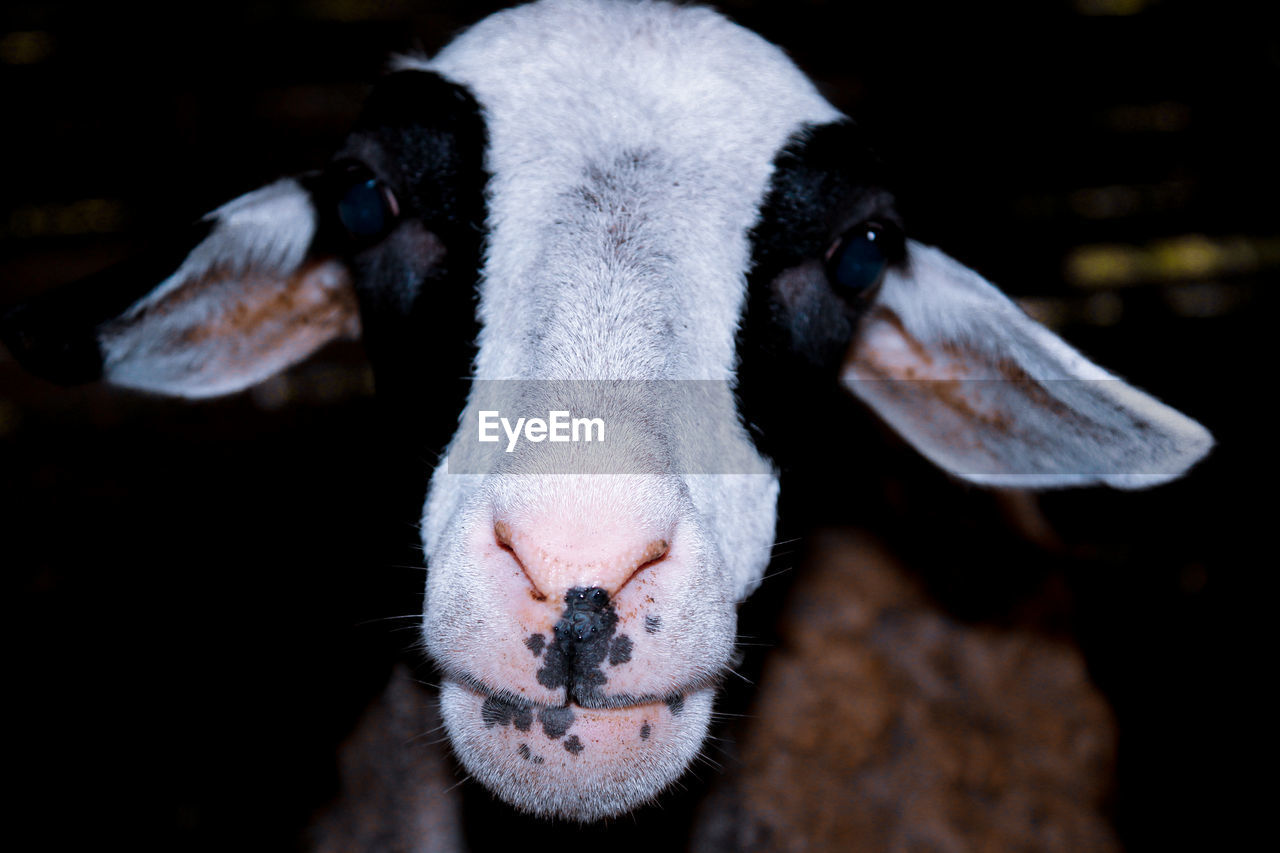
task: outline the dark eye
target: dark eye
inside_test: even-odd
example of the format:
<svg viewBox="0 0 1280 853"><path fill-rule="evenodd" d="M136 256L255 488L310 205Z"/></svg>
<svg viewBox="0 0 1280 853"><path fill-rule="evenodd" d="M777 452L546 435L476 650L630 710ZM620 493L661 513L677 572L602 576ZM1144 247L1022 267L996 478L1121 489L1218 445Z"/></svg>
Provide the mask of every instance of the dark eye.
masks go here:
<svg viewBox="0 0 1280 853"><path fill-rule="evenodd" d="M337 206L337 215L343 226L351 236L361 239L368 239L381 236L390 230L399 215L399 206L394 194L388 186L365 169L353 169L347 172L345 184L339 191Z"/></svg>
<svg viewBox="0 0 1280 853"><path fill-rule="evenodd" d="M834 246L827 259L829 281L844 295L855 298L865 296L878 284L887 265L889 249L886 243L887 238L883 228L875 224L865 223L847 231Z"/></svg>

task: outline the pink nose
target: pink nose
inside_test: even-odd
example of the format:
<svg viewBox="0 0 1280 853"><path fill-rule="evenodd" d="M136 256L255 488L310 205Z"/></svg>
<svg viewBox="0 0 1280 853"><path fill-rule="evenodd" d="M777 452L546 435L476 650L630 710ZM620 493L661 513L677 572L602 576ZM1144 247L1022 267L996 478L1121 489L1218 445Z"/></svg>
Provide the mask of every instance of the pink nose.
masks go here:
<svg viewBox="0 0 1280 853"><path fill-rule="evenodd" d="M556 523L516 525L504 519L494 522L494 535L497 542L515 556L538 597L559 602L566 590L575 587L603 589L612 597L639 572L661 561L669 551L671 534L657 535L643 525L603 525L597 520L579 519L562 519Z"/></svg>

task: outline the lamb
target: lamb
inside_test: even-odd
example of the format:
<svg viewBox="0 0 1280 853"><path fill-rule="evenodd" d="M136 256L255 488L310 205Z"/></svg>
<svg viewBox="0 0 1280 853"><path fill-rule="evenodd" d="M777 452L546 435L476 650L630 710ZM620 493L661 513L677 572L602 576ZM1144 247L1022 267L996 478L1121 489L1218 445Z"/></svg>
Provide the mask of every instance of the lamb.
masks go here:
<svg viewBox="0 0 1280 853"><path fill-rule="evenodd" d="M271 376L336 338L362 336L383 393L420 420L398 425L408 435L427 436L462 412L422 509L422 539L428 567L422 643L442 674L441 714L458 760L499 797L535 815L590 821L625 813L654 798L679 777L704 743L717 687L734 655L735 609L761 584L775 535L780 463L811 396L844 387L947 473L979 485L1042 488L1096 484L1138 489L1180 477L1213 443L1204 428L1102 370L1028 318L977 273L909 237L857 128L828 104L779 50L707 9L652 3L547 0L490 16L433 58L404 58L373 93L357 126L326 170L279 181L227 203L200 222L161 281L113 271L84 288L14 309L2 322L7 346L34 371L69 382L100 377L126 387L191 398L233 393ZM603 421L609 441L566 447L532 441L497 452L478 440L481 412L524 417L566 410ZM466 401L442 414L454 375L473 378ZM472 287L478 282L476 353L456 332L470 329Z"/></svg>

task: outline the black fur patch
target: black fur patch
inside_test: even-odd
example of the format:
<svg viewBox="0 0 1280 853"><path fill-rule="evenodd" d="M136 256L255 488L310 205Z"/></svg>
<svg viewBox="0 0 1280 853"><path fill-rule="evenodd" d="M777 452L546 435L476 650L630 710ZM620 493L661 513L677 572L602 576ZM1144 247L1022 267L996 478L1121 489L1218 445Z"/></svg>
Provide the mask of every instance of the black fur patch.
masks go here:
<svg viewBox="0 0 1280 853"><path fill-rule="evenodd" d="M651 731L651 726L647 720L643 722L643 723L640 729L640 737L642 740L646 740L650 737Z"/></svg>
<svg viewBox="0 0 1280 853"><path fill-rule="evenodd" d="M576 735L573 735L568 738L563 745L566 751L576 756L584 750L584 746Z"/></svg>
<svg viewBox="0 0 1280 853"><path fill-rule="evenodd" d="M644 628L647 634L656 634L661 628L662 621L659 616L647 615L644 621Z"/></svg>
<svg viewBox="0 0 1280 853"><path fill-rule="evenodd" d="M567 706L545 708L539 712L538 718L543 728L544 734L549 738L554 740L564 735L575 720L575 713Z"/></svg>
<svg viewBox="0 0 1280 853"><path fill-rule="evenodd" d="M357 125L335 157L333 170L353 161L363 164L393 191L401 210L398 223L383 240L372 246L352 246L338 223L334 204L321 193L316 197L322 220L315 247L343 254L352 272L360 307L363 343L374 368L379 404L386 409L396 448L432 458L446 445L456 424L438 415L443 411L458 412L464 407L478 324L475 314L475 298L485 230L485 190L489 177L483 166L489 138L478 102L467 90L431 72L405 71L386 76L371 92ZM424 465L417 485L419 512L430 468Z"/></svg>
<svg viewBox="0 0 1280 853"><path fill-rule="evenodd" d="M609 650L608 661L611 666L617 666L630 661L633 644L629 637L625 635L620 635L613 640Z"/></svg>
<svg viewBox="0 0 1280 853"><path fill-rule="evenodd" d="M574 587L567 592L565 598L566 608L554 628L554 637L543 658L544 666L535 674L539 683L551 689L566 687L568 698L586 707L599 707L606 701L603 687L607 681L601 667L611 651L618 618L606 592L598 588ZM629 639L626 651L629 660Z"/></svg>
<svg viewBox="0 0 1280 853"><path fill-rule="evenodd" d="M504 726L511 724L519 731L529 731L531 727L533 718L531 705L524 703L515 703L490 696L484 702L481 709L481 715L486 728L492 728L495 724Z"/></svg>
<svg viewBox="0 0 1280 853"><path fill-rule="evenodd" d="M785 469L798 452L827 450L802 435L816 417L797 418L795 412L811 412L823 401L842 393L837 380L864 305L847 301L831 287L826 274L826 254L843 233L862 222L875 221L883 227L889 263L901 264L905 257L905 238L892 195L887 191L882 167L853 123L844 121L809 129L796 135L775 159L775 171L756 226L751 233L753 255L746 312L738 333L740 411L762 451Z"/></svg>
<svg viewBox="0 0 1280 853"><path fill-rule="evenodd" d="M540 656L545 646L545 639L541 633L532 635L525 640L524 644L532 653L536 657Z"/></svg>

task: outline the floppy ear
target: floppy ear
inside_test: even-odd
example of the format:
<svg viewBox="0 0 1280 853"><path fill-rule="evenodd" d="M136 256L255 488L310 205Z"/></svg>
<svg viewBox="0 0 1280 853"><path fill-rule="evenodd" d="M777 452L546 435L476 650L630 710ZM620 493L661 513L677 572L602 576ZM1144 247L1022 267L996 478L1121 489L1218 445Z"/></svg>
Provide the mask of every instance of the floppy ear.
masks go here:
<svg viewBox="0 0 1280 853"><path fill-rule="evenodd" d="M983 278L938 250L909 241L906 267L887 272L880 291L862 318L843 370L843 383L929 459L955 476L978 484L1030 488L1045 488L1103 483L1120 488L1141 488L1176 479L1209 451L1213 440L1203 426L1101 369L1029 317Z"/></svg>
<svg viewBox="0 0 1280 853"><path fill-rule="evenodd" d="M356 299L347 268L333 256L318 256L311 251L318 224L312 197L297 179L283 179L231 201L197 222L188 236L152 256L120 265L8 311L0 321L0 335L19 362L36 374L64 384L103 379L117 385L184 397L207 397L240 391L303 359L332 339L360 335Z"/></svg>

